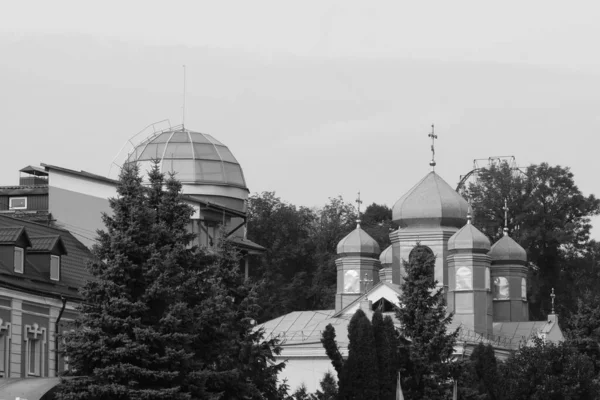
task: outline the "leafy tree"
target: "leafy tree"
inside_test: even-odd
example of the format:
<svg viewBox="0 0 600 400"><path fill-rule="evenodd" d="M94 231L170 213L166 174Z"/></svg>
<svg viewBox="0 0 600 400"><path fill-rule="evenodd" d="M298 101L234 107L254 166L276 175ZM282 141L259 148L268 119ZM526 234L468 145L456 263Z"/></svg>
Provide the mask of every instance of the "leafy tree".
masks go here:
<svg viewBox="0 0 600 400"><path fill-rule="evenodd" d="M594 372L593 361L585 355L580 353L568 341L555 344L536 338L532 346L522 348L507 360L500 368L503 378L503 384L502 395L504 399L518 400L557 399L597 399L600 394L600 388Z"/></svg>
<svg viewBox="0 0 600 400"><path fill-rule="evenodd" d="M437 283L434 279L434 270L435 256L426 248L421 248L419 244L414 251L410 261L405 263L406 275L401 287L402 291L399 297L400 305L396 312L400 325L400 334L410 342L405 349L405 358L401 363L402 388L407 398L416 399L438 399L447 398L450 387L449 383L450 373L449 364L453 351L458 331L448 332L448 327L452 320L452 315L446 315L445 295L442 288L437 288Z"/></svg>
<svg viewBox="0 0 600 400"><path fill-rule="evenodd" d="M184 399L207 398L277 398L276 374L284 365L272 363L278 350L274 341L263 342L261 331L254 331L252 321L257 311L256 294L260 287L247 285L239 271L239 259L227 240L220 240L215 254L208 255L189 245L192 237L186 228L193 211L181 199L181 184L171 176L165 181L156 164L149 175L149 186L143 185L136 166L123 168L117 188L118 197L110 200L112 215L102 215L107 230L98 232L98 243L93 250L96 260L88 266L94 279L86 284L82 291L83 299L75 331L66 335L65 354L73 371L80 379L63 381L58 399Z"/></svg>
<svg viewBox="0 0 600 400"><path fill-rule="evenodd" d="M577 310L571 316L567 323L567 336L573 344L578 350L592 359L594 363L596 374L600 373L600 296L596 293L590 290L586 290L578 300Z"/></svg>
<svg viewBox="0 0 600 400"><path fill-rule="evenodd" d="M481 341L471 354L470 359L473 367L474 377L479 394L485 394L487 399L494 400L498 399L496 394L499 390L499 373L495 353L493 348L489 343L486 347Z"/></svg>
<svg viewBox="0 0 600 400"><path fill-rule="evenodd" d="M479 170L477 182L468 188L472 199L475 216L474 224L493 240L499 239L504 222L504 200L507 199L510 212L509 227L511 231L511 236L527 250L529 260L532 266L529 304L531 316L536 319L544 318L550 310L548 295L553 287L563 300L561 307L566 314L576 306L576 298L570 295L575 291L566 285L573 281L576 270L572 262L585 252L589 242L590 217L600 214L600 201L593 196L584 196L574 182L574 177L569 168L558 166L551 166L546 163L529 166L523 174L517 173L506 163Z"/></svg>
<svg viewBox="0 0 600 400"><path fill-rule="evenodd" d="M391 243L389 236L391 231L398 227L392 222L392 211L388 206L373 203L367 207L361 217L361 227L372 237L377 241L382 251L390 245Z"/></svg>

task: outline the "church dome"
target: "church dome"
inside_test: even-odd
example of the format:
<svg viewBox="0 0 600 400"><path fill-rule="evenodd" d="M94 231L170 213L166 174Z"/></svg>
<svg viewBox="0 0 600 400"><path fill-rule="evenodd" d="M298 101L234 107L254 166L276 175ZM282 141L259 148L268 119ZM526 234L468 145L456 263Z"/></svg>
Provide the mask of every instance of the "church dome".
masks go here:
<svg viewBox="0 0 600 400"><path fill-rule="evenodd" d="M448 251L457 250L468 250L481 253L487 253L490 249L490 240L480 231L469 222L453 235L448 241Z"/></svg>
<svg viewBox="0 0 600 400"><path fill-rule="evenodd" d="M393 221L403 228L411 227L428 228L447 226L459 228L465 225L467 219L468 205L467 201L463 198L447 183L433 171L427 175L396 202L393 208Z"/></svg>
<svg viewBox="0 0 600 400"><path fill-rule="evenodd" d="M383 251L379 257L380 262L383 266L390 265L393 263L392 245L390 245Z"/></svg>
<svg viewBox="0 0 600 400"><path fill-rule="evenodd" d="M171 172L176 172L176 177L182 184L227 186L247 190L245 179L240 165L229 149L223 144L210 135L181 128L158 132L138 144L128 156L125 163L138 162L142 174L151 168L152 160L159 160L162 173Z"/></svg>
<svg viewBox="0 0 600 400"><path fill-rule="evenodd" d="M489 254L492 259L492 263L499 262L514 262L525 265L527 261L527 255L525 250L514 240L506 234L492 246Z"/></svg>
<svg viewBox="0 0 600 400"><path fill-rule="evenodd" d="M376 258L380 252L380 247L376 241L358 225L356 229L355 229L340 241L337 246L337 255L353 255L355 254L366 255Z"/></svg>

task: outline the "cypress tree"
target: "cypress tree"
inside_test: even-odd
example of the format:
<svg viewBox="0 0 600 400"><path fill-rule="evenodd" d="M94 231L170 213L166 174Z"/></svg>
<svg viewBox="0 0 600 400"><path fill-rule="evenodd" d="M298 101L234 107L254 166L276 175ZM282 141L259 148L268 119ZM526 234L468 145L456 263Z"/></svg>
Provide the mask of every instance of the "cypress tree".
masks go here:
<svg viewBox="0 0 600 400"><path fill-rule="evenodd" d="M385 322L381 311L377 310L373 315L372 320L372 324L375 342L375 348L378 361L380 397L381 400L393 400L395 397L396 372L394 356L394 348L395 341L393 337L390 337L389 328ZM393 322L390 317L386 317L392 324L393 330Z"/></svg>
<svg viewBox="0 0 600 400"><path fill-rule="evenodd" d="M448 326L451 322L452 315L446 315L446 305L443 288L437 288L437 283L434 279L435 257L428 248L417 245L409 262L404 264L407 274L401 286L400 306L395 313L400 323L400 332L403 337L408 340L405 350L407 358L401 367L402 387L406 397L413 399L440 399L447 398L450 387L449 379L450 375L448 362L452 355L458 331L448 332Z"/></svg>

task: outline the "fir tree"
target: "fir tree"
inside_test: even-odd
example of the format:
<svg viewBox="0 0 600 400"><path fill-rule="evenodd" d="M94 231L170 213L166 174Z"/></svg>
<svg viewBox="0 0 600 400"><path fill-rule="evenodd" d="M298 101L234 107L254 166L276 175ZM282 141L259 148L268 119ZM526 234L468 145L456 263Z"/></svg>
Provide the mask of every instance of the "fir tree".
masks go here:
<svg viewBox="0 0 600 400"><path fill-rule="evenodd" d="M446 314L446 306L443 288L437 288L437 283L434 279L435 257L428 248L418 245L413 251L410 261L404 265L407 273L401 288L403 293L399 296L400 308L395 312L400 323L400 334L410 341L406 349L406 359L401 367L402 387L407 398L414 399L438 399L447 398L447 394L450 389L449 379L450 375L448 362L451 358L458 331L448 332L448 328L453 316Z"/></svg>
<svg viewBox="0 0 600 400"><path fill-rule="evenodd" d="M317 400L336 400L338 397L338 386L336 380L331 372L327 372L323 378L320 382L321 390L317 390L316 394Z"/></svg>
<svg viewBox="0 0 600 400"><path fill-rule="evenodd" d="M166 181L155 164L149 175L149 185L143 185L136 166L123 168L117 188L118 197L109 200L113 215L102 215L107 230L98 232L98 243L93 250L96 259L89 267L94 279L86 284L82 291L83 301L74 332L66 335L65 351L74 374L82 378L63 381L58 399L135 399L276 398L276 373L282 366L269 364L277 350L273 341L262 343L262 332L253 330L251 319L256 312L256 288L245 285L237 268L238 258L225 240L211 257L189 245L193 237L186 229L193 210L182 201L180 183L171 176Z"/></svg>
<svg viewBox="0 0 600 400"><path fill-rule="evenodd" d="M388 315L385 320L380 310L377 310L372 317L372 323L374 335L376 353L378 361L380 397L381 400L391 400L395 399L397 369L395 351L397 347L393 322ZM391 333L390 330L390 323L391 325Z"/></svg>

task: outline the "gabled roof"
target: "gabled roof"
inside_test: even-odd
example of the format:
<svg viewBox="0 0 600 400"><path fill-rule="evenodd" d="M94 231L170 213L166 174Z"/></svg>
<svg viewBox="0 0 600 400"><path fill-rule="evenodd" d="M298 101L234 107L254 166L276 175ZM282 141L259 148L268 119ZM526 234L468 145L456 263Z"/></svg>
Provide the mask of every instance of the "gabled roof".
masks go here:
<svg viewBox="0 0 600 400"><path fill-rule="evenodd" d="M352 316L360 306L360 303L366 298L374 303L383 298L392 304L397 305L399 304L398 295L401 293L399 285L389 282L381 281L366 293L363 294L333 316L338 317L348 315Z"/></svg>
<svg viewBox="0 0 600 400"><path fill-rule="evenodd" d="M0 244L13 244L19 240L23 235L28 247L31 246L31 242L23 226L0 226Z"/></svg>
<svg viewBox="0 0 600 400"><path fill-rule="evenodd" d="M32 246L29 250L31 252L51 252L56 249L61 255L67 255L67 250L60 236L58 235L49 235L47 236L34 236L30 237L31 242Z"/></svg>

